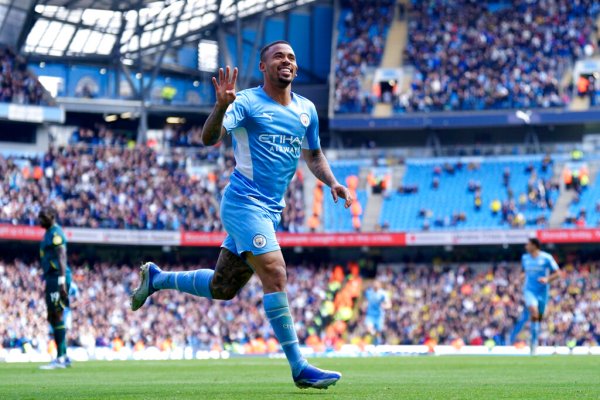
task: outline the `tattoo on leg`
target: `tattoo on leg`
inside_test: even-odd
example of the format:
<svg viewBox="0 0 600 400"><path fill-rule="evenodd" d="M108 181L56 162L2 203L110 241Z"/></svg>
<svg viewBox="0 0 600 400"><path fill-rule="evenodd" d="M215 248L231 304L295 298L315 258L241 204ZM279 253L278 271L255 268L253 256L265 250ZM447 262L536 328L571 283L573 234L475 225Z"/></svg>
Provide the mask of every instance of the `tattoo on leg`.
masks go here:
<svg viewBox="0 0 600 400"><path fill-rule="evenodd" d="M251 278L253 271L243 259L237 255L224 248L223 248L219 256L216 266L214 275L210 287L213 299L228 300L232 299L247 282Z"/></svg>

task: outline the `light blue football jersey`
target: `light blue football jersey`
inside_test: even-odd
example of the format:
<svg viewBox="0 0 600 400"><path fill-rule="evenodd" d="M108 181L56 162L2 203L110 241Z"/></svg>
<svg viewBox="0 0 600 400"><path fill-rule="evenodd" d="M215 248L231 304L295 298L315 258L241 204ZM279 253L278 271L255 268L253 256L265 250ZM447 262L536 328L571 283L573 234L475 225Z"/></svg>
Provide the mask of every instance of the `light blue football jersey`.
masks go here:
<svg viewBox="0 0 600 400"><path fill-rule="evenodd" d="M547 293L548 289L548 285L545 285L538 282L538 278L548 276L550 272L558 271L559 267L553 257L547 252L540 251L537 257L532 257L529 253L525 253L522 257L522 264L525 274L525 282L524 291L530 291L533 293L542 295Z"/></svg>
<svg viewBox="0 0 600 400"><path fill-rule="evenodd" d="M365 296L367 300L367 306L366 315L371 317L378 318L384 315L383 305L387 298L387 294L382 290L374 290L370 288L366 291Z"/></svg>
<svg viewBox="0 0 600 400"><path fill-rule="evenodd" d="M284 194L295 172L302 149L320 149L318 116L314 104L307 99L292 92L292 102L286 107L273 100L260 86L238 92L235 100L229 107L224 118L223 126L232 137L236 167L230 179L230 184L227 190L243 198L259 204L272 212L281 212L285 206Z"/></svg>

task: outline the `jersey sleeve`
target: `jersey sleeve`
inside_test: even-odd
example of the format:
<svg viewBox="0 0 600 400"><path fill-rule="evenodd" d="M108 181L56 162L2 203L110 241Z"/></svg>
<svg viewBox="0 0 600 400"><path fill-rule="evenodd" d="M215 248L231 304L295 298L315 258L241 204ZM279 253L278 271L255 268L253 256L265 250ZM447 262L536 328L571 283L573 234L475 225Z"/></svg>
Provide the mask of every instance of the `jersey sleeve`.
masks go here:
<svg viewBox="0 0 600 400"><path fill-rule="evenodd" d="M307 128L305 136L303 140L302 147L304 149L315 150L321 148L320 144L319 133L319 125L317 112L315 107L311 103L310 116L310 122Z"/></svg>
<svg viewBox="0 0 600 400"><path fill-rule="evenodd" d="M249 106L250 104L248 98L245 94L240 92L237 95L236 99L228 108L225 114L223 122L223 126L226 130L228 134L242 124L249 113Z"/></svg>
<svg viewBox="0 0 600 400"><path fill-rule="evenodd" d="M555 260L553 256L549 254L547 254L547 264L549 268L553 271L555 271L559 270L559 267Z"/></svg>
<svg viewBox="0 0 600 400"><path fill-rule="evenodd" d="M61 229L56 229L52 234L51 242L52 246L53 247L57 247L62 246L67 244L66 236L65 235L63 230Z"/></svg>

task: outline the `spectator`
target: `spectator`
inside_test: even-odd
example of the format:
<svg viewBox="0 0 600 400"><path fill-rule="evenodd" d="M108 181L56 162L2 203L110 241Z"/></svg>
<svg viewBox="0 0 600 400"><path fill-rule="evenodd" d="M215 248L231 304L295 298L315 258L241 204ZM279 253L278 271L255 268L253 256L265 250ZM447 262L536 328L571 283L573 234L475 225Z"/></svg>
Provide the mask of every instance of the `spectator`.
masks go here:
<svg viewBox="0 0 600 400"><path fill-rule="evenodd" d="M253 278L234 300L216 304L203 301L186 301L184 295L171 291L162 292L153 297L144 314L132 314L128 308L128 296L131 289L137 286L137 269L100 262L87 266L71 262L79 294L73 306L73 328L69 335L70 345L81 346L89 351L97 347L140 349L154 347L164 350L189 346L194 350L224 350L247 353L277 351L277 346L269 346L272 337L267 337L264 343L254 343L255 338L268 330L268 323L256 305L261 291L257 280ZM521 312L522 296L520 281L521 267L518 263L504 264L482 268L462 264L456 267L434 268L430 265L399 264L379 266L375 280L389 289L391 307L386 312L381 336L387 344L422 344L429 340L439 344L451 344L456 338L471 345L491 339L498 345L505 344L514 324ZM296 302L300 305L295 312L300 342L332 348L343 343L372 343L375 339L365 324L366 303L357 308L358 314L340 324L345 317L336 310L333 299L341 306L365 292L354 274L345 275L342 266L338 280L334 280L334 266L290 265L288 269L288 284ZM551 286L547 315L547 328L541 340L544 345L564 345L571 340L580 345L600 345L600 309L596 300L600 295L600 269L597 263L568 263L563 266L565 277ZM0 261L0 303L5 305L0 326L0 343L4 348L32 347L45 352L47 333L39 267L19 260ZM185 318L191 324L182 325L174 322ZM185 266L168 266L169 271Z"/></svg>
<svg viewBox="0 0 600 400"><path fill-rule="evenodd" d="M461 0L450 3L440 0L413 2L406 51L406 60L417 68L410 92L396 107L399 111L443 111L497 109L544 108L564 106L566 99L561 95L560 80L576 59L584 56L584 49L591 44L592 30L598 9L591 0L573 2L568 0L536 1L517 0L509 7L494 11L488 9L486 3L467 0ZM588 92L589 81L582 92Z"/></svg>
<svg viewBox="0 0 600 400"><path fill-rule="evenodd" d="M31 72L27 68L26 61L21 57L17 55L7 48L0 46L0 102L9 102L26 105L45 105L45 91L43 87Z"/></svg>

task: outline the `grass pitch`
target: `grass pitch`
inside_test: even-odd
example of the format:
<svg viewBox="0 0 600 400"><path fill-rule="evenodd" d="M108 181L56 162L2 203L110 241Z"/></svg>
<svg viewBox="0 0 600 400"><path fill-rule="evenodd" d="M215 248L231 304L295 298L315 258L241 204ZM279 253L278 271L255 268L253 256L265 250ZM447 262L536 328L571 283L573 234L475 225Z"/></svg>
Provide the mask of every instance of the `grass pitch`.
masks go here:
<svg viewBox="0 0 600 400"><path fill-rule="evenodd" d="M400 357L312 359L313 363L319 367L340 370L344 376L337 385L327 390L301 390L294 387L286 361L262 358L196 361L96 362L76 363L71 369L48 371L38 370L39 364L0 364L0 399L19 399L61 400L70 399L278 399L545 399L600 399L600 357L588 356L504 357L447 357Z"/></svg>

